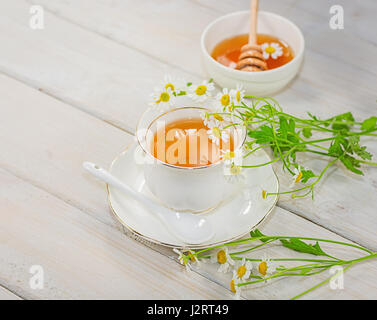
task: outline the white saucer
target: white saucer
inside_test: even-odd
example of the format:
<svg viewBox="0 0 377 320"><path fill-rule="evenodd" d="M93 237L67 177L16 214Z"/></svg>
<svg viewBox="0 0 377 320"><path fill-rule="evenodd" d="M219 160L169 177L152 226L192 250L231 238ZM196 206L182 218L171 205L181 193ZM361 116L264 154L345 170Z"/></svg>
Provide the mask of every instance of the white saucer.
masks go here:
<svg viewBox="0 0 377 320"><path fill-rule="evenodd" d="M266 200L262 198L262 189L272 192L278 192L279 186L277 177L271 165L256 168L244 169L248 188L236 196L224 201L221 205L209 212L203 214L214 227L215 235L209 242L198 245L189 245L192 249L212 246L222 244L234 240L247 234L261 223L273 209L277 201L278 196L268 196ZM188 248L186 244L173 236L153 213L146 210L140 203L124 194L112 186L108 186L108 198L110 207L114 215L125 227L144 239L151 242L166 246L178 248ZM136 190L148 196L153 197L145 184L144 174L141 165L134 163L134 153L137 147L136 142L117 157L111 165L110 172ZM243 165L257 165L271 160L263 150L259 150L245 159Z"/></svg>

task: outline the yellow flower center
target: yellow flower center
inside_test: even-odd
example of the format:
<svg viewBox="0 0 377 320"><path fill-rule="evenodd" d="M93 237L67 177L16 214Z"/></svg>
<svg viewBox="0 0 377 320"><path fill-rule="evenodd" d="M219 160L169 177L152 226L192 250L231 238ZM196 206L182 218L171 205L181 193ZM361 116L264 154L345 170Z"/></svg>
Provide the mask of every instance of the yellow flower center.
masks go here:
<svg viewBox="0 0 377 320"><path fill-rule="evenodd" d="M220 250L217 254L217 260L219 264L223 264L226 263L227 260L226 253L224 250Z"/></svg>
<svg viewBox="0 0 377 320"><path fill-rule="evenodd" d="M265 52L269 54L271 54L275 52L276 50L274 47L270 46L269 46L265 48Z"/></svg>
<svg viewBox="0 0 377 320"><path fill-rule="evenodd" d="M224 154L224 159L226 160L230 160L235 157L235 153L231 151L227 152Z"/></svg>
<svg viewBox="0 0 377 320"><path fill-rule="evenodd" d="M267 191L263 189L262 192L262 198L265 199L266 199L267 193Z"/></svg>
<svg viewBox="0 0 377 320"><path fill-rule="evenodd" d="M174 85L172 83L168 83L165 85L165 89L171 89L171 91L174 91L175 89Z"/></svg>
<svg viewBox="0 0 377 320"><path fill-rule="evenodd" d="M217 127L213 127L212 130L213 135L217 138L221 138L221 132L219 128Z"/></svg>
<svg viewBox="0 0 377 320"><path fill-rule="evenodd" d="M168 102L170 100L170 96L167 92L163 92L160 94L160 98L157 102L157 103L164 102Z"/></svg>
<svg viewBox="0 0 377 320"><path fill-rule="evenodd" d="M182 254L179 258L179 260L182 265L186 265L188 262L187 256L186 256Z"/></svg>
<svg viewBox="0 0 377 320"><path fill-rule="evenodd" d="M232 164L230 169L230 173L233 175L237 175L241 173L241 167L239 166L235 166L237 165Z"/></svg>
<svg viewBox="0 0 377 320"><path fill-rule="evenodd" d="M230 288L233 293L236 293L235 283L234 279L232 280L231 280L230 284Z"/></svg>
<svg viewBox="0 0 377 320"><path fill-rule="evenodd" d="M240 102L241 98L241 93L238 89L236 93L236 98L237 102Z"/></svg>
<svg viewBox="0 0 377 320"><path fill-rule="evenodd" d="M297 176L295 180L296 183L299 183L301 180L303 175L301 171L300 171Z"/></svg>
<svg viewBox="0 0 377 320"><path fill-rule="evenodd" d="M193 262L196 262L197 260L197 259L193 252L189 251L188 252L189 259Z"/></svg>
<svg viewBox="0 0 377 320"><path fill-rule="evenodd" d="M265 276L267 273L267 267L268 269L266 261L264 261L260 263L258 268L260 273Z"/></svg>
<svg viewBox="0 0 377 320"><path fill-rule="evenodd" d="M214 116L214 118L220 121L223 121L224 119L221 115L217 114L212 115Z"/></svg>
<svg viewBox="0 0 377 320"><path fill-rule="evenodd" d="M230 98L229 94L225 94L221 97L220 101L223 106L228 106L230 102Z"/></svg>
<svg viewBox="0 0 377 320"><path fill-rule="evenodd" d="M207 87L204 85L200 85L196 88L195 93L200 96L205 94L207 90Z"/></svg>
<svg viewBox="0 0 377 320"><path fill-rule="evenodd" d="M237 270L237 274L238 278L242 278L245 274L247 270L245 266L244 265L240 266Z"/></svg>

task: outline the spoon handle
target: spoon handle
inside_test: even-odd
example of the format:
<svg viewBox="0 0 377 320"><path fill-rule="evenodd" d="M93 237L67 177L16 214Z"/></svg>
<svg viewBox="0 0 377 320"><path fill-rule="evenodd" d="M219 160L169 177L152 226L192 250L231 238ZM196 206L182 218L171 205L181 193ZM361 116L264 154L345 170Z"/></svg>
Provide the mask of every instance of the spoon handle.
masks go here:
<svg viewBox="0 0 377 320"><path fill-rule="evenodd" d="M251 0L250 5L250 23L249 40L249 44L252 45L256 45L257 43L257 26L258 6L258 0Z"/></svg>
<svg viewBox="0 0 377 320"><path fill-rule="evenodd" d="M110 185L114 186L128 195L140 202L157 216L171 234L185 243L199 244L208 240L213 236L213 230L205 220L204 218L196 217L191 214L186 214L182 215L178 212L174 212L168 209L163 207L154 201L144 196L127 185L104 169L93 163L89 162L84 162L83 167L96 177ZM204 222L207 227L205 235L199 233L199 237L195 239L195 227L201 227ZM190 226L192 229L190 232Z"/></svg>
<svg viewBox="0 0 377 320"><path fill-rule="evenodd" d="M83 167L92 174L101 180L112 186L116 187L135 199L139 201L149 208L158 213L158 210L155 210L158 205L153 201L144 196L127 185L120 180L109 173L109 172L95 164L90 162L84 162Z"/></svg>

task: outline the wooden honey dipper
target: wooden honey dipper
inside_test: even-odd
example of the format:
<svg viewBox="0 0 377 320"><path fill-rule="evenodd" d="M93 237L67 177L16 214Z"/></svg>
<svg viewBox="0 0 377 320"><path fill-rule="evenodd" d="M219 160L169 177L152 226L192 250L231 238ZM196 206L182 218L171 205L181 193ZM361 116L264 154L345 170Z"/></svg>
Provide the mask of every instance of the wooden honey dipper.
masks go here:
<svg viewBox="0 0 377 320"><path fill-rule="evenodd" d="M242 71L255 72L267 70L267 64L263 56L263 52L261 48L257 43L257 26L258 4L258 0L251 0L250 7L250 24L249 37L248 44L244 45L241 49L241 53L239 57L239 60L235 68Z"/></svg>

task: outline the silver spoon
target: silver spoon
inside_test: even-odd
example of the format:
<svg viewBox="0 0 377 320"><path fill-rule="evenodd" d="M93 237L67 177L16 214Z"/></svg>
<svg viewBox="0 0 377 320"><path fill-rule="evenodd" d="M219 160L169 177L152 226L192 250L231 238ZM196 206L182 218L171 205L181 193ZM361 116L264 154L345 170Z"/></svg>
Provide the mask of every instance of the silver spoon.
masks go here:
<svg viewBox="0 0 377 320"><path fill-rule="evenodd" d="M200 244L205 242L212 238L214 234L212 226L206 219L197 215L185 212L176 212L161 205L149 198L134 190L130 187L104 169L90 162L84 162L83 167L92 174L104 182L117 188L141 203L161 220L167 229L176 237L185 243L190 244Z"/></svg>

